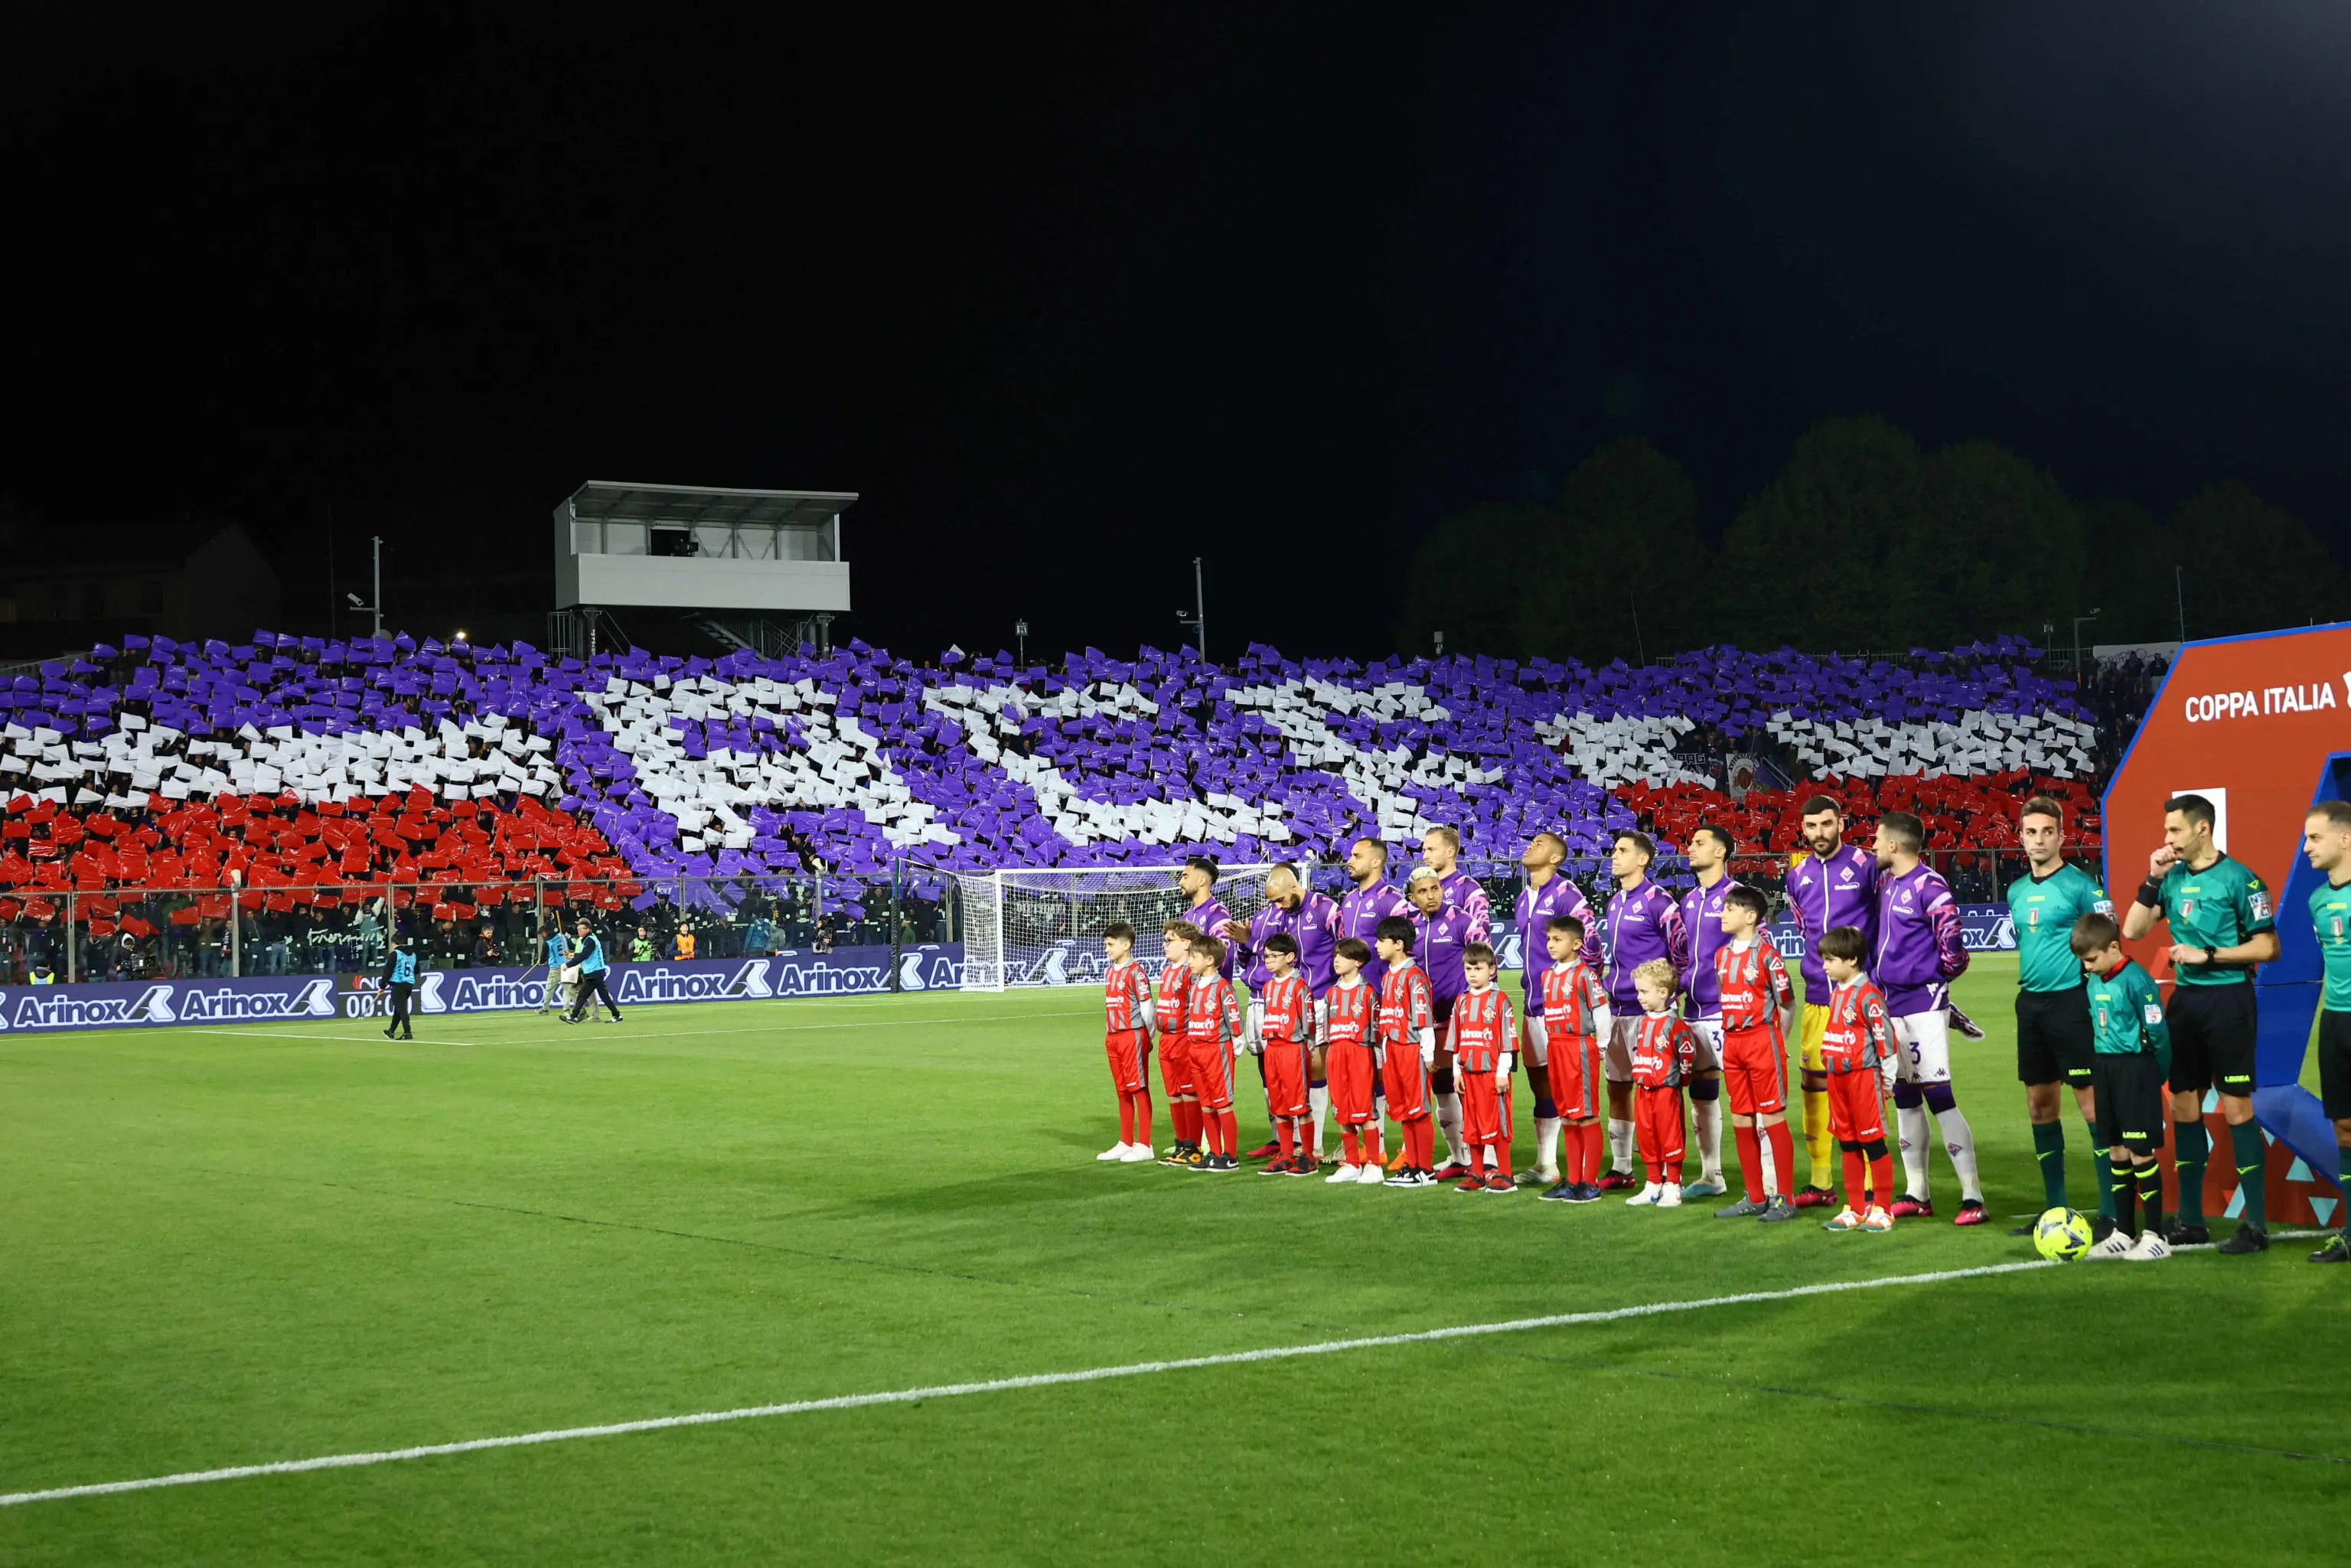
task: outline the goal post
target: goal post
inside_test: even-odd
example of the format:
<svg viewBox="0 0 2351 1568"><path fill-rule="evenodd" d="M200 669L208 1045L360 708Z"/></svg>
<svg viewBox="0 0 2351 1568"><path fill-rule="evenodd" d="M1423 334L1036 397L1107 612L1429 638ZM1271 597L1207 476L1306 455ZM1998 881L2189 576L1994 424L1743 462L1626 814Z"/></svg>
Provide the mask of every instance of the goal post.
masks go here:
<svg viewBox="0 0 2351 1568"><path fill-rule="evenodd" d="M1144 868L1007 869L986 873L956 873L963 906L964 955L962 989L985 991L1099 981L1105 967L1101 934L1113 923L1126 922L1137 930L1136 957L1155 975L1163 963L1156 935L1166 923L1183 915L1190 902L1176 884L1182 865ZM1265 904L1264 880L1273 862L1221 866L1215 892L1238 924L1244 924Z"/></svg>

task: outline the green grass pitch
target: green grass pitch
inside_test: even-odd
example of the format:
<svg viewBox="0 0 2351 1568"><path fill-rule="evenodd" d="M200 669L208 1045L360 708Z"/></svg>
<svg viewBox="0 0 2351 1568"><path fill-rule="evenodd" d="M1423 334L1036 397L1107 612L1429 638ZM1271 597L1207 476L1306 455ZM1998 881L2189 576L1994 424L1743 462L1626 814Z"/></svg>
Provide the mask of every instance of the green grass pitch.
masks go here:
<svg viewBox="0 0 2351 1568"><path fill-rule="evenodd" d="M1091 992L643 1007L620 1028L567 1029L528 1015L426 1019L413 1045L339 1022L0 1039L0 1492L798 1400L1944 1270L2030 1257L2006 1227L2040 1202L2007 1031L2012 960L1980 958L1959 993L1993 1038L1957 1052L1998 1223L1969 1232L1928 1220L1879 1239L1714 1221L1709 1203L1665 1213L1095 1164L1116 1133ZM2351 1280L2283 1241L2269 1256L2044 1270L1620 1321L0 1509L0 1563L669 1562L1702 1563L2342 1561L2351 1478L2342 1400ZM2074 1200L2086 1207L2087 1152L2072 1126ZM1957 1193L1939 1152L1935 1179L1947 1213Z"/></svg>

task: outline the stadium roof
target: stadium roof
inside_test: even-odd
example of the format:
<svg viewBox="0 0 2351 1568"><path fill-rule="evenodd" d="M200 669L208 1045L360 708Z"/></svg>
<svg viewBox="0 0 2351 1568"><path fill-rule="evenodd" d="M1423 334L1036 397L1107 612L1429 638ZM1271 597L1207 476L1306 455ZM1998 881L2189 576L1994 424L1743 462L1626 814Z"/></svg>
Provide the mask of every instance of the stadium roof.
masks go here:
<svg viewBox="0 0 2351 1568"><path fill-rule="evenodd" d="M580 520L627 521L675 525L777 526L815 527L826 524L857 500L857 493L729 488L590 480L569 498L572 516Z"/></svg>

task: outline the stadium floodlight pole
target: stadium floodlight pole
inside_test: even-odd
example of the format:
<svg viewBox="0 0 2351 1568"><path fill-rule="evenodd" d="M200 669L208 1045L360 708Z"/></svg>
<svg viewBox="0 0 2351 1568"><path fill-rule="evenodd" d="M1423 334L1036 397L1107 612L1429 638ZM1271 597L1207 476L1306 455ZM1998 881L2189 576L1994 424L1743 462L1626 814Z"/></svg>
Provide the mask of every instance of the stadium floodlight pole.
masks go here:
<svg viewBox="0 0 2351 1568"><path fill-rule="evenodd" d="M382 635L382 599L381 577L381 539L380 536L371 536L372 581L371 612L373 622L372 636L380 640Z"/></svg>
<svg viewBox="0 0 2351 1568"><path fill-rule="evenodd" d="M1176 612L1179 626L1194 632L1197 648L1204 661L1207 657L1205 630L1205 601L1202 558L1195 557L1193 562L1195 572L1195 604L1189 617L1180 608Z"/></svg>
<svg viewBox="0 0 2351 1568"><path fill-rule="evenodd" d="M1018 662L1020 667L1025 670L1027 666L1026 656L1026 639L1029 633L1029 623L1024 618L1016 620L1015 631L1017 646L1019 650Z"/></svg>
<svg viewBox="0 0 2351 1568"><path fill-rule="evenodd" d="M2175 564L2175 586L2179 637L2183 644L2187 642L2184 606L2184 567Z"/></svg>
<svg viewBox="0 0 2351 1568"><path fill-rule="evenodd" d="M2101 609L2095 608L2085 615L2074 617L2074 672L2078 682L2081 673L2081 631L2084 623L2096 620L2102 612Z"/></svg>

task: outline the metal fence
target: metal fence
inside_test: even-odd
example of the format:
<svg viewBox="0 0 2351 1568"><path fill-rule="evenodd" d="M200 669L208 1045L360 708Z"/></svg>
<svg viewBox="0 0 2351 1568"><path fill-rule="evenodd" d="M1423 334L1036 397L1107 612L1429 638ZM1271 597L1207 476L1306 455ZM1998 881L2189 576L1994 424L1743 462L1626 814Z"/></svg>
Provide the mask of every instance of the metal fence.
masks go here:
<svg viewBox="0 0 2351 1568"><path fill-rule="evenodd" d="M460 968L535 964L544 956L544 933L585 920L614 960L752 956L853 946L900 946L954 940L958 912L951 885L892 871L883 874L663 879L617 884L545 878L526 882L390 883L292 889L0 889L0 984L363 973L386 963L388 932L394 924L430 968Z"/></svg>

